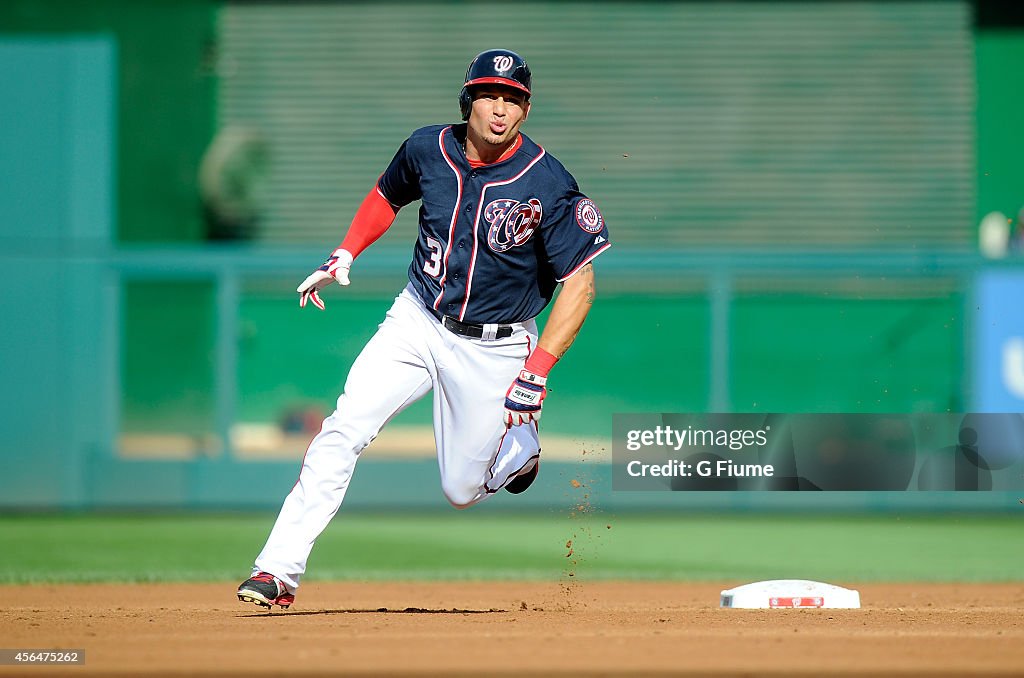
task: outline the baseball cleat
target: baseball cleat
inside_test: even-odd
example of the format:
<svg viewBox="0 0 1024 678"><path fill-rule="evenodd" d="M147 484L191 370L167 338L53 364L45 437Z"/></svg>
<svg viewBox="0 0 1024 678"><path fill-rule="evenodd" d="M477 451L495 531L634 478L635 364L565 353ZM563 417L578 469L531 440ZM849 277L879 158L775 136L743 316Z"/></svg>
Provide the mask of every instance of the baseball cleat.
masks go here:
<svg viewBox="0 0 1024 678"><path fill-rule="evenodd" d="M513 494L518 494L524 492L530 487L537 477L539 472L539 459L530 470L515 477L505 485L504 489Z"/></svg>
<svg viewBox="0 0 1024 678"><path fill-rule="evenodd" d="M243 602L252 603L270 610L275 603L286 610L294 601L294 595L288 592L284 584L272 574L264 572L260 572L241 584L237 592L239 600Z"/></svg>

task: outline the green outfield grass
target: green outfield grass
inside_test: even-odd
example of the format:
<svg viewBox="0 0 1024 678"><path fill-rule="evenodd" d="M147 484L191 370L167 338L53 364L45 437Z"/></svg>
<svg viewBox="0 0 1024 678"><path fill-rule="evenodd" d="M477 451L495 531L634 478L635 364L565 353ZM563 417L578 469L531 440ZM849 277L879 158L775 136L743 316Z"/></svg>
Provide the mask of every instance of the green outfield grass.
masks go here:
<svg viewBox="0 0 1024 678"><path fill-rule="evenodd" d="M594 514L574 517L541 513L520 516L455 511L435 514L339 515L322 536L311 557L308 580L390 580L557 580L572 575L578 579L750 580L784 578L805 578L844 582L867 581L1018 581L1024 579L1024 542L1020 517L774 516L703 515L686 517ZM0 517L0 582L10 584L44 582L233 581L245 577L273 522L271 514L199 516L46 515ZM573 541L573 554L568 557L567 541Z"/></svg>

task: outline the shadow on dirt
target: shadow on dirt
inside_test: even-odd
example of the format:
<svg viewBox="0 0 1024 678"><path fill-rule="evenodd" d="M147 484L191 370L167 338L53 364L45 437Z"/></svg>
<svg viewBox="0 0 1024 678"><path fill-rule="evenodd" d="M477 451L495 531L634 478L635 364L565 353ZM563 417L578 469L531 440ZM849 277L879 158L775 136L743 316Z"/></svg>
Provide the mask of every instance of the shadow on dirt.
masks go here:
<svg viewBox="0 0 1024 678"><path fill-rule="evenodd" d="M235 615L240 618L266 617L349 614L413 614L460 615L504 613L508 610L492 608L485 610L461 609L457 608L445 609L436 609L410 607L402 609L378 608L374 609L344 609L322 610L296 611L265 612Z"/></svg>

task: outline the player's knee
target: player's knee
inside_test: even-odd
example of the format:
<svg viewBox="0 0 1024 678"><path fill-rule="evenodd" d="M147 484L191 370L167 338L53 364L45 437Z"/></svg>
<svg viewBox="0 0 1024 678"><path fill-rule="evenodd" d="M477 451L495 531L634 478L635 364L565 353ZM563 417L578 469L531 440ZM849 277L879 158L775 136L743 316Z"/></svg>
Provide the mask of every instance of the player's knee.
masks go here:
<svg viewBox="0 0 1024 678"><path fill-rule="evenodd" d="M345 417L336 409L332 414L325 419L321 431L321 435L328 436L336 436L339 444L352 450L358 454L369 445L379 432L379 427L370 425L365 422L352 421L350 417Z"/></svg>
<svg viewBox="0 0 1024 678"><path fill-rule="evenodd" d="M478 502L482 494L481 488L477 485L463 482L449 481L442 482L442 488L446 498L453 507L459 510L466 509Z"/></svg>

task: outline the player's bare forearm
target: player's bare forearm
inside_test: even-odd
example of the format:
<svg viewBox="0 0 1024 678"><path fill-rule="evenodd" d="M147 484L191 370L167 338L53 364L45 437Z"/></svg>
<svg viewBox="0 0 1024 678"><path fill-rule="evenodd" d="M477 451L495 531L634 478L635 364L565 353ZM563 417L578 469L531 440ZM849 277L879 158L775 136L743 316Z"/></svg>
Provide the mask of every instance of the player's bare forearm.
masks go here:
<svg viewBox="0 0 1024 678"><path fill-rule="evenodd" d="M538 342L538 346L559 359L568 351L580 330L595 298L595 289L593 264L588 263L563 283L563 287L557 298Z"/></svg>

